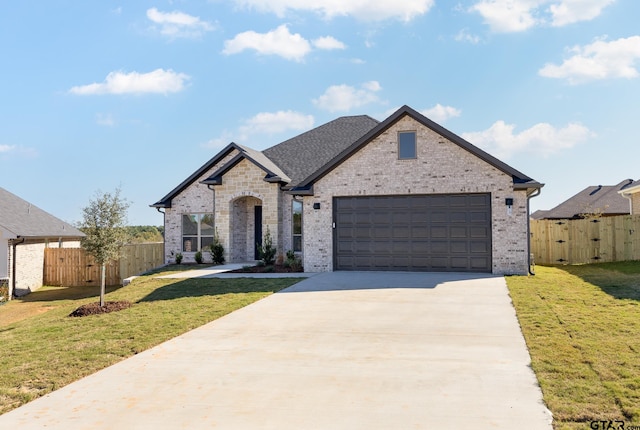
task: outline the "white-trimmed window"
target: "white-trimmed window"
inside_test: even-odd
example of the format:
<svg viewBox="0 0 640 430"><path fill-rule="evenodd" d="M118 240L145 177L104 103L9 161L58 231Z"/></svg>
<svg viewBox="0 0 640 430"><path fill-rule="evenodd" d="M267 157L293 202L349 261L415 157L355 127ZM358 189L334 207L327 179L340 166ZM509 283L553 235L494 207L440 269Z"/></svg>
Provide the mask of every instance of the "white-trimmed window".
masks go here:
<svg viewBox="0 0 640 430"><path fill-rule="evenodd" d="M405 132L398 132L398 159L413 159L417 158L416 137L416 131L409 131Z"/></svg>
<svg viewBox="0 0 640 430"><path fill-rule="evenodd" d="M303 211L303 205L301 201L293 200L292 205L292 250L295 252L302 252L302 233Z"/></svg>
<svg viewBox="0 0 640 430"><path fill-rule="evenodd" d="M210 247L213 242L214 234L214 218L212 213L204 213L200 214L182 214L182 252L197 252Z"/></svg>

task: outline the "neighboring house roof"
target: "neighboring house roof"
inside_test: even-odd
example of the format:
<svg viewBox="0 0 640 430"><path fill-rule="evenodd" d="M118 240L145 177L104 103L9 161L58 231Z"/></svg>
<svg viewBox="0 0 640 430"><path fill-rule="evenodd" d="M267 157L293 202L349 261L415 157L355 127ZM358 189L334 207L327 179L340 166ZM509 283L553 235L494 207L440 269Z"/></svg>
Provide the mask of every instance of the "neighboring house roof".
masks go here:
<svg viewBox="0 0 640 430"><path fill-rule="evenodd" d="M633 182L619 191L617 192L623 196L628 196L626 195L634 194L640 192L640 180L638 180Z"/></svg>
<svg viewBox="0 0 640 430"><path fill-rule="evenodd" d="M85 236L80 230L48 213L4 189L0 187L0 228L12 233L17 238L23 237L28 238L81 238Z"/></svg>
<svg viewBox="0 0 640 430"><path fill-rule="evenodd" d="M626 179L616 185L610 186L590 186L581 191L557 206L547 211L542 218L535 219L566 219L581 218L588 214L611 215L621 215L630 213L628 200L620 195L619 192L626 189L635 182L631 179Z"/></svg>
<svg viewBox="0 0 640 430"><path fill-rule="evenodd" d="M546 210L537 210L530 215L530 218L536 220L544 219L546 218L546 214L550 211Z"/></svg>
<svg viewBox="0 0 640 430"><path fill-rule="evenodd" d="M407 106L403 106L381 123L366 115L341 117L299 135L260 152L237 144L231 143L160 200L150 207L171 208L171 200L235 150L239 153L202 182L209 185L217 185L222 183L223 175L243 159L247 159L266 171L265 181L283 183L284 189L296 194L312 194L313 183L321 178L382 133L405 115L407 115L498 169L511 176L516 189L539 190L543 185L480 149Z"/></svg>

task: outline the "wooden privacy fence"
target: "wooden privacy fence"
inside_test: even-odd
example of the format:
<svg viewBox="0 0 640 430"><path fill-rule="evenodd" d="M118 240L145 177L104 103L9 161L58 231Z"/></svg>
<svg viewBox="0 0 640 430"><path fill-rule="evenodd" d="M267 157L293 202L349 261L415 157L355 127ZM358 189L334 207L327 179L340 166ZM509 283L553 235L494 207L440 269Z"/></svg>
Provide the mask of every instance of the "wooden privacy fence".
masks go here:
<svg viewBox="0 0 640 430"><path fill-rule="evenodd" d="M43 281L44 285L65 286L83 286L100 285L101 268L90 255L80 248L46 248L44 259L44 277ZM106 265L106 285L120 285L124 279L130 276L139 274L164 264L163 249L163 243L148 243L144 244L126 245L123 250L123 257L116 261L112 261Z"/></svg>
<svg viewBox="0 0 640 430"><path fill-rule="evenodd" d="M640 215L627 215L623 216L601 217L574 220L532 220L530 225L531 241L531 250L536 264L582 264L586 263L640 260Z"/></svg>

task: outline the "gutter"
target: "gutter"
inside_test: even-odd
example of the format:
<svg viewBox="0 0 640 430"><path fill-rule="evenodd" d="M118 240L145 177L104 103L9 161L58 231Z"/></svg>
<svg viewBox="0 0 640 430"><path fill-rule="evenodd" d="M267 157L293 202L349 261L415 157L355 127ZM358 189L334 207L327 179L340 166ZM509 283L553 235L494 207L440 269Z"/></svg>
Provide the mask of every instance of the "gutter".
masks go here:
<svg viewBox="0 0 640 430"><path fill-rule="evenodd" d="M535 276L535 272L532 271L531 256L531 244L530 221L531 223L530 216L530 199L538 196L541 192L541 188L536 188L534 192L527 196L527 214L529 219L527 221L527 249L528 257L527 255L528 261L528 274Z"/></svg>

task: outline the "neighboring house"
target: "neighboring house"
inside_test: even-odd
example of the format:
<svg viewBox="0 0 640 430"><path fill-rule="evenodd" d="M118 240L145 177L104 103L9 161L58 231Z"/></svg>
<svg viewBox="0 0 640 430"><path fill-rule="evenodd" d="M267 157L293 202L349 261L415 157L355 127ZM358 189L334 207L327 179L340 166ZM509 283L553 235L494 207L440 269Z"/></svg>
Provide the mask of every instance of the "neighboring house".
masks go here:
<svg viewBox="0 0 640 430"><path fill-rule="evenodd" d="M632 189L634 182L632 179L625 179L616 185L610 186L590 186L581 191L552 209L537 211L532 214L532 219L578 219L590 216L607 216L626 215L630 214L630 202L622 196ZM640 193L634 198L639 201L635 206L640 210ZM636 192L640 190L640 186L637 186ZM635 184L640 185L640 181L636 181Z"/></svg>
<svg viewBox="0 0 640 430"><path fill-rule="evenodd" d="M9 298L26 294L42 286L43 280L44 249L48 247L79 247L81 238L85 236L81 231L4 189L0 187L0 279L9 286Z"/></svg>
<svg viewBox="0 0 640 430"><path fill-rule="evenodd" d="M181 252L186 261L193 261L195 251L208 247L217 231L229 262L248 262L258 258L256 246L268 229L280 256L292 249L302 258L305 271L361 270L466 271L502 274L527 274L529 266L528 235L529 199L539 193L541 184L481 150L405 105L381 123L367 116L342 117L260 152L232 142L153 206L165 214L165 260L170 263Z"/></svg>
<svg viewBox="0 0 640 430"><path fill-rule="evenodd" d="M640 213L640 180L634 182L617 192L622 196L629 200L629 213L635 215Z"/></svg>

